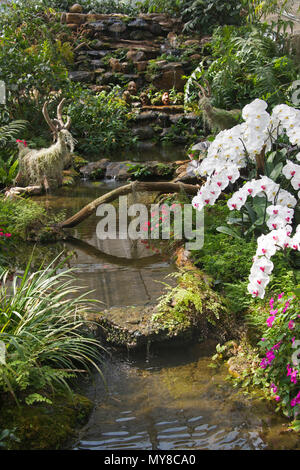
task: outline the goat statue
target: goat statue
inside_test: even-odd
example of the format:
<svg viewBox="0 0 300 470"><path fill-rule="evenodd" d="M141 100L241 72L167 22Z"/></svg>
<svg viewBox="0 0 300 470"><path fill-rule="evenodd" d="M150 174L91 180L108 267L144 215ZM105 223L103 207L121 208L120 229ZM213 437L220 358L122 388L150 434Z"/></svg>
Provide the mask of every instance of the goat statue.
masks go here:
<svg viewBox="0 0 300 470"><path fill-rule="evenodd" d="M43 148L38 150L28 148L26 141L17 140L19 151L19 170L14 183L21 186L39 185L46 190L52 190L62 185L62 175L63 169L71 163L71 154L74 149L74 145L75 141L69 131L71 120L68 116L66 123L63 122L62 113L62 109L65 99L62 99L57 108L57 119L50 119L47 109L47 103L45 102L42 110L44 117L52 132L56 142L48 148Z"/></svg>
<svg viewBox="0 0 300 470"><path fill-rule="evenodd" d="M241 115L241 111L237 109L231 110L226 110L219 108L213 107L211 104L211 90L208 82L205 79L206 89L194 80L194 83L200 90L198 94L200 99L199 102L199 106L203 113L204 123L207 123L211 130L221 131L227 129L229 129L238 124L239 119Z"/></svg>

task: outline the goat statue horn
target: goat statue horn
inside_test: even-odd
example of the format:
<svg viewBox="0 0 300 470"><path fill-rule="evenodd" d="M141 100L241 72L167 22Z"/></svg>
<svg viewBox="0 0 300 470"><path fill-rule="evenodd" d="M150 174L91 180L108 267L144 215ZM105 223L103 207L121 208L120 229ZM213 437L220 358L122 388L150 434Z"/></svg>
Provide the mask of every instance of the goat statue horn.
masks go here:
<svg viewBox="0 0 300 470"><path fill-rule="evenodd" d="M193 82L199 89L200 87L201 92L200 90L198 94L200 99L202 99L205 95L206 97L206 93L205 90L197 81L193 80Z"/></svg>
<svg viewBox="0 0 300 470"><path fill-rule="evenodd" d="M62 108L65 101L65 98L63 98L60 102L57 108L57 118L59 122L61 125L61 127L68 130L70 127L71 123L71 119L68 115L66 124L64 124L62 116Z"/></svg>
<svg viewBox="0 0 300 470"><path fill-rule="evenodd" d="M47 102L45 102L42 109L42 112L47 123L52 131L55 133L57 132L57 130L54 124L51 120L48 113L47 106Z"/></svg>
<svg viewBox="0 0 300 470"><path fill-rule="evenodd" d="M211 88L207 79L204 78L203 80L206 86L207 90L206 96L209 97L211 96Z"/></svg>

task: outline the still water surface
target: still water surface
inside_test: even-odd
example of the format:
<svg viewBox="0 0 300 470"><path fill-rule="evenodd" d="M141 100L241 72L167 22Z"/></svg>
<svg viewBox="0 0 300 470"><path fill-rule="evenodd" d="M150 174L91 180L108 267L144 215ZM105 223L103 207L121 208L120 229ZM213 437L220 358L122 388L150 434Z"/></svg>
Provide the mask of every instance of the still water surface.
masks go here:
<svg viewBox="0 0 300 470"><path fill-rule="evenodd" d="M94 382L84 385L82 392L95 401L95 407L88 423L81 431L73 449L143 449L147 450L158 449L166 450L177 449L300 449L299 439L289 433L283 432L286 421L274 413L274 408L271 404L240 395L226 379L227 369L215 370L210 367L210 358L214 351L214 343L159 348L151 346L148 352L122 354L114 350L112 357L102 368L108 385L106 390L101 378L94 376ZM161 281L165 280L165 276L176 269L169 262L148 251L139 243L122 240L98 240L96 236L97 218L95 214L74 229L74 241L65 243L64 247L75 252L70 264L78 269L75 279L89 290L94 290L92 297L102 301L105 306L122 305L140 305L156 299L163 292ZM38 199L47 206L66 210L67 215L71 215L95 198L116 187L116 182L89 183L83 181L75 188L63 188L54 196L44 196Z"/></svg>

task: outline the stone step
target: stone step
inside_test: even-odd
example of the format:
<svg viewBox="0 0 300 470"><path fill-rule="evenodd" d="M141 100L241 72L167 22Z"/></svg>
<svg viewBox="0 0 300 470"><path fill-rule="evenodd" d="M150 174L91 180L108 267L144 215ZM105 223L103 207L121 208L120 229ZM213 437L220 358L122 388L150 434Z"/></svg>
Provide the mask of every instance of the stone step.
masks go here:
<svg viewBox="0 0 300 470"><path fill-rule="evenodd" d="M150 105L146 106L143 106L141 109L142 113L144 111L155 111L159 113L161 112L164 113L169 114L173 114L184 113L184 107L179 105L167 105L159 106Z"/></svg>

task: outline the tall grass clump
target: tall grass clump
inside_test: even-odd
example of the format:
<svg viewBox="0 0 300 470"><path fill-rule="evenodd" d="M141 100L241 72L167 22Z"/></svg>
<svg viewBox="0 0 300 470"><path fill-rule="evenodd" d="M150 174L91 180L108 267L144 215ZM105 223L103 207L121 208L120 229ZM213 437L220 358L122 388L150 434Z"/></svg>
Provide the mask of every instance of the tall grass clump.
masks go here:
<svg viewBox="0 0 300 470"><path fill-rule="evenodd" d="M28 404L41 401L51 402L50 396L59 391L70 391L70 380L81 374L89 372L94 369L101 373L99 366L104 350L99 341L92 337L89 321L85 319L85 314L91 310L91 302L96 302L87 298L87 293L80 293L81 288L74 286L73 269L62 270L62 264L57 264L57 258L46 267L30 274L30 261L22 276L16 276L10 284L8 280L8 275L5 271L0 276L0 393L7 392L13 395L17 401L24 401Z"/></svg>

